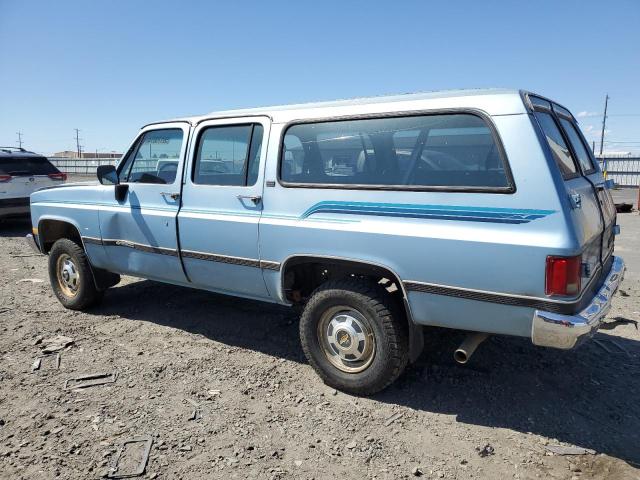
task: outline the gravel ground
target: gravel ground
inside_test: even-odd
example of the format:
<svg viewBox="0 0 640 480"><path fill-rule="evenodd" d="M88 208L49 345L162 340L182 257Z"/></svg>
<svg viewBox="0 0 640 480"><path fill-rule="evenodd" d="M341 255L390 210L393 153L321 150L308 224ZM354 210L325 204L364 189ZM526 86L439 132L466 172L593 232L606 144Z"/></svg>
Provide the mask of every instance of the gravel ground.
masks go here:
<svg viewBox="0 0 640 480"><path fill-rule="evenodd" d="M452 352L464 336L459 332L428 328L424 355L391 388L369 399L339 393L323 385L304 359L298 340L297 315L289 309L126 277L106 294L103 304L87 313L67 311L57 301L49 288L45 257L32 255L22 238L30 225L17 221L0 224L1 295L0 300L0 477L13 479L100 478L106 475L122 441L133 436L152 435L153 444L144 478L295 478L308 479L341 478L552 479L640 479L640 363L640 332L624 320L640 320L640 257L637 244L640 233L638 212L618 216L622 229L616 249L627 258L629 272L608 319L610 324L579 350L568 352L533 347L526 339L493 337L483 344L466 367L452 361ZM48 356L38 371L31 370L46 338L57 335L74 338L74 343L62 351L59 370ZM64 390L64 381L83 374L118 371L116 383L79 390ZM572 445L595 450L595 454L572 456L552 455L544 449L549 445ZM131 468L140 449L125 450L124 463Z"/></svg>

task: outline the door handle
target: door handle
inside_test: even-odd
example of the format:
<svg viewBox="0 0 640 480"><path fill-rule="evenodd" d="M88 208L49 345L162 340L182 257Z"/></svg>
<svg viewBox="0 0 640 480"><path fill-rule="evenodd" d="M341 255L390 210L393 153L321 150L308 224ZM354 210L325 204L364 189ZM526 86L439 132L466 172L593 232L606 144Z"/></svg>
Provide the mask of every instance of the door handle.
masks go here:
<svg viewBox="0 0 640 480"><path fill-rule="evenodd" d="M262 197L258 195L238 195L237 198L242 201L243 200L249 200L255 205L259 205L257 204L261 201Z"/></svg>
<svg viewBox="0 0 640 480"><path fill-rule="evenodd" d="M180 197L180 193L176 192L160 192L161 195L166 197L166 196L170 197L174 201L179 199Z"/></svg>

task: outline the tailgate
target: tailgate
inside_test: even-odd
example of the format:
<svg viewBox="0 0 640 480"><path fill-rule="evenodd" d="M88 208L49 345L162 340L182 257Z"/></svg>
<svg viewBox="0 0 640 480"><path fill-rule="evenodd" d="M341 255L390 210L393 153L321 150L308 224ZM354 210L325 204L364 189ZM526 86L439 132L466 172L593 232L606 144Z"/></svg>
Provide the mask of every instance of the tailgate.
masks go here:
<svg viewBox="0 0 640 480"><path fill-rule="evenodd" d="M536 119L545 138L560 172L565 180L564 184L572 205L570 214L582 248L582 283L583 289L592 279L593 273L604 264L613 249L614 243L614 227L616 223L615 207L609 191L605 187L604 178L574 118L568 110L545 99L537 99L530 97Z"/></svg>

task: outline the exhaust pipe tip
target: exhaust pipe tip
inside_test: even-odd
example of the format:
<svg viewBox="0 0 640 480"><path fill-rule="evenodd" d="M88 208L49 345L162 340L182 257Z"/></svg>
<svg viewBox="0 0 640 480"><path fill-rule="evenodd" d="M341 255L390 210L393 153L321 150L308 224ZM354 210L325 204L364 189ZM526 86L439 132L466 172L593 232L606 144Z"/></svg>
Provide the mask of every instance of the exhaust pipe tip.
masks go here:
<svg viewBox="0 0 640 480"><path fill-rule="evenodd" d="M455 361L460 364L466 364L469 360L475 351L478 346L488 337L488 333L470 333L455 351L453 356Z"/></svg>
<svg viewBox="0 0 640 480"><path fill-rule="evenodd" d="M462 364L466 364L469 359L469 357L466 351L462 349L458 348L454 353L454 359L457 363Z"/></svg>

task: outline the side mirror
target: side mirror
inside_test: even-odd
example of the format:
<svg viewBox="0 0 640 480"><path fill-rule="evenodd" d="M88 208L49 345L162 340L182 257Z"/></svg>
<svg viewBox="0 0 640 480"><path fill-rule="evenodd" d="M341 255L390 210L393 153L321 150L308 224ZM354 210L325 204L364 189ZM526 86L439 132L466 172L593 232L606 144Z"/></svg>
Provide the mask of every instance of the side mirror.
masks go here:
<svg viewBox="0 0 640 480"><path fill-rule="evenodd" d="M115 166L111 165L101 165L97 167L97 177L99 181L103 185L119 185L119 180Z"/></svg>

